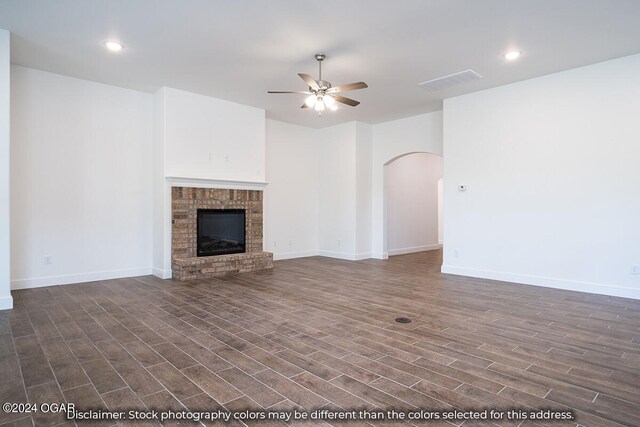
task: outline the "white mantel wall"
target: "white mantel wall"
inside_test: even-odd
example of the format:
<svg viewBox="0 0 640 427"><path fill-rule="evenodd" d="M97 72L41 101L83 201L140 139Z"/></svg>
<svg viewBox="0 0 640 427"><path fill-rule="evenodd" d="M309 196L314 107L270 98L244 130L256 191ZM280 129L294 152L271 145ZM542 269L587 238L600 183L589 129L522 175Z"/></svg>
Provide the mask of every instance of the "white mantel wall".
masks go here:
<svg viewBox="0 0 640 427"><path fill-rule="evenodd" d="M223 188L265 189L265 110L201 95L165 87L153 94L153 146L154 181L153 186L153 275L164 278L171 278L171 186Z"/></svg>
<svg viewBox="0 0 640 427"><path fill-rule="evenodd" d="M443 272L606 294L640 298L640 275L632 275L632 266L640 264L640 54L618 59L445 100L444 107L444 215L445 219ZM467 192L456 191L457 184L468 185Z"/></svg>
<svg viewBox="0 0 640 427"><path fill-rule="evenodd" d="M265 110L257 108L170 88L161 89L163 97L164 123L164 176L184 177L202 179L255 182L265 182Z"/></svg>

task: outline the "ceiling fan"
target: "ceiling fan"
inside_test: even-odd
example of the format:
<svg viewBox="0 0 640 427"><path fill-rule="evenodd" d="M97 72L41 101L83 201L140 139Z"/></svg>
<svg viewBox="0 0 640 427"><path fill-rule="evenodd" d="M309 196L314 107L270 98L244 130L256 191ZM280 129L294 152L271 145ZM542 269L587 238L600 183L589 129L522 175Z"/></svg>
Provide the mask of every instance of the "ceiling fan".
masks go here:
<svg viewBox="0 0 640 427"><path fill-rule="evenodd" d="M363 82L358 82L332 87L331 83L322 79L322 61L326 58L325 54L316 54L314 58L318 61L319 67L319 79L315 80L308 74L299 73L298 75L308 84L308 91L268 91L268 93L277 94L299 93L308 95L304 103L300 108L313 108L320 114L327 108L334 111L338 108L336 102L355 107L361 102L340 95L337 93L353 90L368 88L367 84Z"/></svg>

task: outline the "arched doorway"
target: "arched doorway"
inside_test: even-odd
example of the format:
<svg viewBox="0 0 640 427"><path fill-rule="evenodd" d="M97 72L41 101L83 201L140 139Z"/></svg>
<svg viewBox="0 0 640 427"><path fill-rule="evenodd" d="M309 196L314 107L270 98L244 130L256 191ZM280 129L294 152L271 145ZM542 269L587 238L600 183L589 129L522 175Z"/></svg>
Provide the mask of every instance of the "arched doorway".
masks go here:
<svg viewBox="0 0 640 427"><path fill-rule="evenodd" d="M442 157L431 153L421 152L414 152L398 156L385 163L384 168L384 252L390 256L428 250L439 249L442 242L442 191L443 161Z"/></svg>

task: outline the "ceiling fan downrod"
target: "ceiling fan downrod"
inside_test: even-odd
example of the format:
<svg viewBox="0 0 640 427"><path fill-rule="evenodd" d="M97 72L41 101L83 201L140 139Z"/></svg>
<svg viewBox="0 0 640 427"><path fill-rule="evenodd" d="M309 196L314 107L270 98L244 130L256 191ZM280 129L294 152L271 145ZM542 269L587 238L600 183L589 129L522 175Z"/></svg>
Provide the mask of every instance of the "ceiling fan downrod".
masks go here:
<svg viewBox="0 0 640 427"><path fill-rule="evenodd" d="M321 68L322 62L326 57L326 55L324 54L315 54L315 59L318 61L319 65L319 80L322 80L322 75Z"/></svg>

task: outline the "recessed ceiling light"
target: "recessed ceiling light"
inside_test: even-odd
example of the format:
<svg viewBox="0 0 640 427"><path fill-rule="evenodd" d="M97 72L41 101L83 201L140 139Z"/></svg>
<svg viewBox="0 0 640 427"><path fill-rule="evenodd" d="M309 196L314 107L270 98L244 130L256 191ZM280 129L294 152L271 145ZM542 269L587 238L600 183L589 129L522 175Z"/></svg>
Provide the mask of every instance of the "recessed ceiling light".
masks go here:
<svg viewBox="0 0 640 427"><path fill-rule="evenodd" d="M504 54L504 58L509 61L512 61L520 57L522 52L518 51L513 50L515 51L510 51Z"/></svg>
<svg viewBox="0 0 640 427"><path fill-rule="evenodd" d="M113 52L118 52L124 49L124 45L116 41L107 41L103 44L107 49Z"/></svg>

